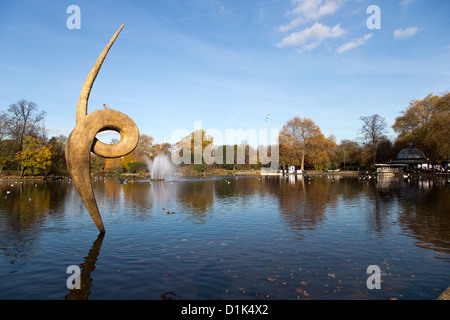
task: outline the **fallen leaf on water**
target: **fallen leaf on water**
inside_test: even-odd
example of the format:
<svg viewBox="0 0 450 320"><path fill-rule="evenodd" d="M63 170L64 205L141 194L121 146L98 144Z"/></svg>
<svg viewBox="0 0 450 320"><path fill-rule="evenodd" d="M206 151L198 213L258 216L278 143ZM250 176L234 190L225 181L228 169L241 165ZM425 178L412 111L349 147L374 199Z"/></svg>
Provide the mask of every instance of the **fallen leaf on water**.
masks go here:
<svg viewBox="0 0 450 320"><path fill-rule="evenodd" d="M169 277L169 274L166 273L166 274L161 275L164 277Z"/></svg>
<svg viewBox="0 0 450 320"><path fill-rule="evenodd" d="M306 286L309 284L305 281L301 281L301 285Z"/></svg>
<svg viewBox="0 0 450 320"><path fill-rule="evenodd" d="M303 290L301 289L296 289L296 292L300 294L304 293L303 292Z"/></svg>
<svg viewBox="0 0 450 320"><path fill-rule="evenodd" d="M277 278L272 278L268 277L267 280L271 281L275 281L276 279Z"/></svg>
<svg viewBox="0 0 450 320"><path fill-rule="evenodd" d="M334 278L335 278L335 274L328 274L329 277Z"/></svg>
<svg viewBox="0 0 450 320"><path fill-rule="evenodd" d="M161 295L161 300L173 300L175 298L179 298L179 296L175 293L172 291L168 291L170 292L167 292Z"/></svg>

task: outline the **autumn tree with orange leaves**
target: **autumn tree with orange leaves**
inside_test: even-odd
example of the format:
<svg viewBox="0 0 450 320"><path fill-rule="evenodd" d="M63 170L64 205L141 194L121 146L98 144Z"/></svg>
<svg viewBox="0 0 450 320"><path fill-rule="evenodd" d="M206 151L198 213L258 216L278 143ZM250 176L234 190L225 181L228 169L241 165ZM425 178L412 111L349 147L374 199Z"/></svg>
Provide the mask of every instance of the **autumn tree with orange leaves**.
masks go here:
<svg viewBox="0 0 450 320"><path fill-rule="evenodd" d="M441 96L430 94L421 100L412 100L407 108L399 113L402 114L395 119L395 123L392 127L398 135L396 143L401 148L408 142L412 142L416 147L420 149L432 160L445 160L450 154L450 93L447 92Z"/></svg>
<svg viewBox="0 0 450 320"><path fill-rule="evenodd" d="M301 118L297 116L287 121L281 130L279 135L280 151L280 155L279 157L281 165L289 165L300 166L301 170L304 170L306 162L307 163L315 167L326 166L330 164L330 153L335 152L336 148L336 144L333 137L327 138L324 136L319 127L315 124L313 120L306 118Z"/></svg>

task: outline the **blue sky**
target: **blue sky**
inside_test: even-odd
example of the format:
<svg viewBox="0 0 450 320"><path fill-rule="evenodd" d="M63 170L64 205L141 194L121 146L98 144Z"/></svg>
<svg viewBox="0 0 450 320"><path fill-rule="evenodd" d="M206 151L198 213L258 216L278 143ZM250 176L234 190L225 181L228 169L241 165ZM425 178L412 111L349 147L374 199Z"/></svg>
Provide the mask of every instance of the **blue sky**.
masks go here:
<svg viewBox="0 0 450 320"><path fill-rule="evenodd" d="M135 121L141 132L153 136L157 142L168 142L176 129L194 130L194 121L201 121L204 130L214 128L223 132L227 129L280 129L286 121L295 116L312 118L327 137L332 133L338 142L344 139L356 139L361 125L360 117L377 113L386 118L389 128L401 111L414 99L421 99L430 93L439 94L450 89L450 0L251 0L244 1L226 0L80 1L2 0L0 5L0 110L5 111L9 105L23 98L34 102L47 112L46 123L50 137L59 134L69 135L75 124L76 105L82 84L101 51L121 24L126 24L108 55L91 92L88 112L102 108L103 103L125 113ZM80 6L81 29L68 29L66 23L70 15L66 11L69 5ZM371 15L366 12L370 4L380 7L381 29L368 29L366 22ZM388 134L392 139L395 135L390 128ZM271 118L266 122L265 117L269 112Z"/></svg>

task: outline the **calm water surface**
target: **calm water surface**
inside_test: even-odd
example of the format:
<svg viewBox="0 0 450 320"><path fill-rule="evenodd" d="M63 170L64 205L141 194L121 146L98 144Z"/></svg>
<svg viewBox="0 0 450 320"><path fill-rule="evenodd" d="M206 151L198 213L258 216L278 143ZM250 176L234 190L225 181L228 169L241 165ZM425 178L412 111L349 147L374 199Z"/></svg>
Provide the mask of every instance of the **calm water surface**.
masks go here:
<svg viewBox="0 0 450 320"><path fill-rule="evenodd" d="M447 178L361 180L356 177L321 176L284 178L267 175L263 177L230 177L168 182L137 182L123 186L113 179L96 181L94 185L98 203L107 233L101 237L70 181L0 182L0 299L404 299L436 299L450 284L450 187ZM65 282L70 275L66 271L71 264L81 267L81 290L69 290ZM366 283L369 276L366 272L369 265L377 265L381 270L381 289L369 290ZM167 215L163 208L174 211L173 215Z"/></svg>

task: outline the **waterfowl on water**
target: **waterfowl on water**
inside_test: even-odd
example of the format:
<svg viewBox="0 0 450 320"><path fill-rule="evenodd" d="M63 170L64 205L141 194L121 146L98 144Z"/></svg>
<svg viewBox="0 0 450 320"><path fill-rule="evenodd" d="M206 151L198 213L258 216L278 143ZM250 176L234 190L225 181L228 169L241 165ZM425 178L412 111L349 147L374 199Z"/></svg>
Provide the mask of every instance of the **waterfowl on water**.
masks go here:
<svg viewBox="0 0 450 320"><path fill-rule="evenodd" d="M161 208L165 211L166 211L167 214L174 214L175 212L169 210L164 208Z"/></svg>
<svg viewBox="0 0 450 320"><path fill-rule="evenodd" d="M118 178L120 184L127 184L129 179L130 179L131 176L129 176L124 179Z"/></svg>

